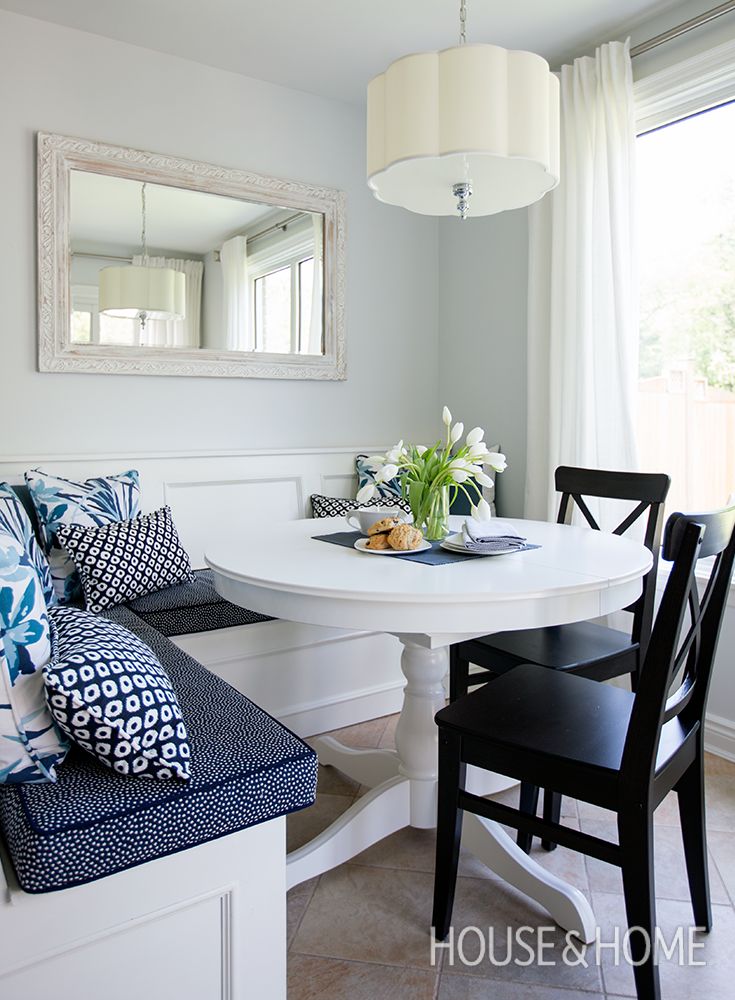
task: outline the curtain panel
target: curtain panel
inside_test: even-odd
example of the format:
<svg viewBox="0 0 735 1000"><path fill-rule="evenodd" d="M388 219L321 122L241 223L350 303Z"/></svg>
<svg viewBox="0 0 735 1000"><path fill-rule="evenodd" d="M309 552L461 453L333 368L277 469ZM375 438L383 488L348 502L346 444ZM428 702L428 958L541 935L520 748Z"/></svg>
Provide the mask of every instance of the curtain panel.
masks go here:
<svg viewBox="0 0 735 1000"><path fill-rule="evenodd" d="M554 493L553 472L559 464L626 470L637 469L635 434L635 396L638 356L638 319L635 244L635 118L629 41L603 44L592 57L583 57L561 69L561 180L556 190L529 209L528 361L528 415L526 517L554 518L558 501Z"/></svg>

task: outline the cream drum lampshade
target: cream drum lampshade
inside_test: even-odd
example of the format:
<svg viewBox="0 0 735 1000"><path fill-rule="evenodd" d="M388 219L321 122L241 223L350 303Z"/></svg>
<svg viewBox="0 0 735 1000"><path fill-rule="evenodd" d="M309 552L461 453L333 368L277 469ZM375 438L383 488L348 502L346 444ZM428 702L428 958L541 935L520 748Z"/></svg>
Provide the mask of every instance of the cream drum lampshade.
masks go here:
<svg viewBox="0 0 735 1000"><path fill-rule="evenodd" d="M481 216L526 206L536 201L559 183L559 83L542 57L527 51L512 51L490 44L464 44L443 50L405 56L392 63L386 71L369 82L367 115L368 183L378 200L421 214L437 216L468 215Z"/></svg>
<svg viewBox="0 0 735 1000"><path fill-rule="evenodd" d="M168 268L132 265L123 267L116 266L104 268L99 272L99 311L115 317L172 320L185 319L185 274Z"/></svg>

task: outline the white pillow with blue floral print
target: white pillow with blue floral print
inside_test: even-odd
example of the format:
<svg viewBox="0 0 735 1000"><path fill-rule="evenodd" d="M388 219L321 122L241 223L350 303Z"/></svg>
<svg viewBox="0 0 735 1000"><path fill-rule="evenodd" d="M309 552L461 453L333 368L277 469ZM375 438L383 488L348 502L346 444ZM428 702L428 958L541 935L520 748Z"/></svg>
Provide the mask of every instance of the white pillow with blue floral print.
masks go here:
<svg viewBox="0 0 735 1000"><path fill-rule="evenodd" d="M41 525L45 550L50 566L54 589L59 603L68 604L80 602L83 596L80 578L73 561L57 539L56 528L62 524L71 524L90 527L106 525L112 522L132 519L138 515L140 500L139 474L135 469L119 474L76 482L36 470L30 470L24 475Z"/></svg>
<svg viewBox="0 0 735 1000"><path fill-rule="evenodd" d="M24 546L11 534L0 530L0 783L44 782L56 780L55 766L65 758L69 743L59 730L47 706L42 668L50 661L52 653L50 625L38 575Z"/></svg>
<svg viewBox="0 0 735 1000"><path fill-rule="evenodd" d="M11 485L5 482L0 482L0 531L5 531L12 535L23 545L39 575L44 598L48 606L57 603L48 561L35 536L32 524L20 498Z"/></svg>

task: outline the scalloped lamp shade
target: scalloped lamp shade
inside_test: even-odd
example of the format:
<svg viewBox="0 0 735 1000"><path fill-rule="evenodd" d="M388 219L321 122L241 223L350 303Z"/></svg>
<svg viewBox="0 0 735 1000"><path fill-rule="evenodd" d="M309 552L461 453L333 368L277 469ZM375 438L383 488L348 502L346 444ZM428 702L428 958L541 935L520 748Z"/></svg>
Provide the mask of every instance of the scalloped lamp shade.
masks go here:
<svg viewBox="0 0 735 1000"><path fill-rule="evenodd" d="M146 319L176 320L185 318L185 274L169 268L132 265L120 267L115 266L104 268L99 272L99 311L117 317L134 319L144 315Z"/></svg>
<svg viewBox="0 0 735 1000"><path fill-rule="evenodd" d="M455 215L458 208L454 185L469 182L473 190L468 206L471 216L487 215L532 204L559 183L559 83L542 57L526 51L511 51L490 44L468 44L439 51L405 56L392 63L385 72L369 82L367 119L368 183L378 200L421 214L438 216Z"/></svg>

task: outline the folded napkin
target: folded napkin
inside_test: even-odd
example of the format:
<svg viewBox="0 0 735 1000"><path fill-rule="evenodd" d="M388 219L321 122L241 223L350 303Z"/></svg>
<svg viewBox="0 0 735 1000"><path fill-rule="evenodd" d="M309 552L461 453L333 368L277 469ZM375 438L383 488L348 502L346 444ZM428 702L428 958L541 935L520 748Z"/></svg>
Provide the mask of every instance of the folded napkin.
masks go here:
<svg viewBox="0 0 735 1000"><path fill-rule="evenodd" d="M465 521L462 531L462 535L465 548L472 552L485 553L508 551L515 551L525 548L526 538L520 535L512 524L502 519L494 518L490 520L479 520L469 516Z"/></svg>

